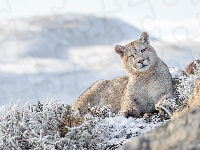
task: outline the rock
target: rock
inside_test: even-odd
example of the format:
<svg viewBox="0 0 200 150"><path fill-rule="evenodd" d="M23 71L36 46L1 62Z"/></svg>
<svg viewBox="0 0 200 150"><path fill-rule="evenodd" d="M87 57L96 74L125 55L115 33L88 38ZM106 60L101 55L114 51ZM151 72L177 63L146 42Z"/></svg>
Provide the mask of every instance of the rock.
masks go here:
<svg viewBox="0 0 200 150"><path fill-rule="evenodd" d="M196 82L194 91L190 97L190 99L188 101L188 106L189 108L198 107L200 104L200 76L199 78Z"/></svg>
<svg viewBox="0 0 200 150"><path fill-rule="evenodd" d="M197 67L197 64L200 64L200 59L196 60L195 60L188 65L185 69L185 72L182 74L187 75L194 74L194 69L198 68Z"/></svg>

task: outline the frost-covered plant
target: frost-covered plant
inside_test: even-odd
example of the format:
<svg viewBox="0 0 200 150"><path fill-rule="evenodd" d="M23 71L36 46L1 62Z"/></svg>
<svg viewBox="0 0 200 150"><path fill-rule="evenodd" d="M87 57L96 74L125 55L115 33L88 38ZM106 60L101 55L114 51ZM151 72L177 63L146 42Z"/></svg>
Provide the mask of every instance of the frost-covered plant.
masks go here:
<svg viewBox="0 0 200 150"><path fill-rule="evenodd" d="M180 83L177 88L176 90L178 97L178 103L181 104L186 105L187 103L187 101L189 97L193 91L195 86L195 83L197 79L200 75L200 64L199 64L196 62L194 62L196 66L197 67L192 69L194 69L194 76L193 74L186 76L184 75L180 76Z"/></svg>
<svg viewBox="0 0 200 150"><path fill-rule="evenodd" d="M157 115L152 115L154 116L148 118L148 122L142 118L126 118L123 116L116 115L111 117L110 113L110 106L104 106L103 108L91 107L89 110L94 113L89 113L84 116L80 115L80 123L73 123L77 120L73 115L71 107L67 106L55 100L51 100L46 103L38 102L38 104L34 105L27 103L20 109L18 105L11 105L7 108L6 106L0 108L0 149L10 150L21 149L50 150L48 149L66 150L81 149L79 150L92 149L116 149L121 145L131 140L135 137L143 134L164 123ZM67 116L68 121L66 123L65 120Z"/></svg>
<svg viewBox="0 0 200 150"><path fill-rule="evenodd" d="M65 135L64 139L68 139L66 140L69 142L65 143L65 146L66 150L74 148L75 149L104 149L105 147L105 143L104 139L100 136L100 134L98 130L95 130L95 127L98 121L97 118L93 118L92 116L88 117L90 116L84 118L86 119L78 126L72 127L65 126L68 132ZM100 128L99 130L101 130Z"/></svg>
<svg viewBox="0 0 200 150"><path fill-rule="evenodd" d="M195 74L187 75L181 75L184 73L181 73L180 69L176 68L169 68L170 72L172 75L174 82L174 87L176 88L175 95L177 95L178 96L174 99L166 99L159 103L155 106L159 111L159 112L166 113L170 116L172 117L172 112L181 110L187 105L188 101L189 98L194 89L196 80L200 75L200 63L199 65L197 61L194 61L194 63L196 67L194 69L193 67L194 73ZM164 110L165 111L160 111L162 110Z"/></svg>
<svg viewBox="0 0 200 150"><path fill-rule="evenodd" d="M57 100L51 100L44 104L40 103L39 101L37 105L31 105L27 103L21 108L19 108L19 105L10 105L7 109L6 106L0 108L0 149L31 149L35 148L40 149L49 149L57 147L60 147L59 140L60 135L59 134L59 129L58 127L62 120L65 113L65 109L64 104L60 104L55 101Z"/></svg>
<svg viewBox="0 0 200 150"><path fill-rule="evenodd" d="M198 76L196 75L190 75L188 76L181 76L180 79L181 80L179 86L178 85L177 90L179 102L181 101L183 102L188 99L190 95L193 91L194 90L195 82Z"/></svg>
<svg viewBox="0 0 200 150"><path fill-rule="evenodd" d="M77 115L75 116L73 111L70 105L66 105L66 111L62 121L60 125L59 124L60 133L61 137L64 137L66 133L70 132L69 131L67 127L66 129L66 126L70 128L76 126L81 125L84 120L84 114L82 114L80 113L77 117Z"/></svg>
<svg viewBox="0 0 200 150"><path fill-rule="evenodd" d="M67 128L69 132L65 135L65 138L70 139L70 143L69 143L67 148L69 148L73 146L75 149L92 149L96 150L101 149L109 150L111 149L115 149L119 147L125 143L132 140L135 137L142 135L147 132L158 126L162 125L165 122L162 122L160 118L156 115L152 115L149 119L150 121L146 122L146 120L142 118L125 118L124 116L116 115L115 116L102 118L103 117L93 116L92 114L89 114L85 115L85 121L79 126L71 128Z"/></svg>
<svg viewBox="0 0 200 150"><path fill-rule="evenodd" d="M112 108L111 105L107 105L107 106L100 107L96 106L92 107L89 106L88 108L88 112L94 116L94 117L98 117L102 118L109 117L112 115L111 108Z"/></svg>

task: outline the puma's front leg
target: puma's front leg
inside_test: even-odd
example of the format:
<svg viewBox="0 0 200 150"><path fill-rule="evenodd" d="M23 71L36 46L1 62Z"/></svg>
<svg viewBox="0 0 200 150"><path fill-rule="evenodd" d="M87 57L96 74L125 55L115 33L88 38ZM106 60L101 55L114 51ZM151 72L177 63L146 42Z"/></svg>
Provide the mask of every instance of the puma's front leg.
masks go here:
<svg viewBox="0 0 200 150"><path fill-rule="evenodd" d="M121 104L121 112L127 117L131 116L136 117L134 116L139 116L139 112L138 112L136 107L135 106L131 97L132 96L125 96L123 99L122 103Z"/></svg>
<svg viewBox="0 0 200 150"><path fill-rule="evenodd" d="M163 95L160 99L155 105L155 109L158 110L160 115L163 116L166 114L168 114L168 116L172 117L172 115L174 111L172 101L174 100L172 96L170 94L167 94Z"/></svg>

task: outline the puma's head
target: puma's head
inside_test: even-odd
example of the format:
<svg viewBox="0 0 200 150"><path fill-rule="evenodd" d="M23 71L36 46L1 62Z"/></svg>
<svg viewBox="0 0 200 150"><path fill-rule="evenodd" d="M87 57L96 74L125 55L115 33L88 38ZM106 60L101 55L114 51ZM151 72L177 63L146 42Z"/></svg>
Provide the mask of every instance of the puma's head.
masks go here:
<svg viewBox="0 0 200 150"><path fill-rule="evenodd" d="M157 55L154 49L150 44L149 40L149 36L147 32L143 32L138 40L134 40L134 41L124 46L116 45L115 50L115 52L121 56L123 66L125 70L129 73L139 73L148 71L148 70L154 66L157 60Z"/></svg>

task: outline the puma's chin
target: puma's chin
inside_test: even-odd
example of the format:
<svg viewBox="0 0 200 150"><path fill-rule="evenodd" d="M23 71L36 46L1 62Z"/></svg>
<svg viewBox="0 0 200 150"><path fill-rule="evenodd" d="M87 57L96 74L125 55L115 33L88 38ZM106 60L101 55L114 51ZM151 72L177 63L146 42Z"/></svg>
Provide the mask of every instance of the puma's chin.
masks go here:
<svg viewBox="0 0 200 150"><path fill-rule="evenodd" d="M138 62L136 65L136 69L140 72L147 71L148 70L150 65L150 61L146 59L147 60L145 60L142 62Z"/></svg>
<svg viewBox="0 0 200 150"><path fill-rule="evenodd" d="M143 65L139 68L137 69L142 72L144 71L147 71L149 69L149 65Z"/></svg>
<svg viewBox="0 0 200 150"><path fill-rule="evenodd" d="M143 63L145 64L138 63L137 66L137 70L140 72L147 71L149 68L149 64L147 63Z"/></svg>
<svg viewBox="0 0 200 150"><path fill-rule="evenodd" d="M127 71L129 73L140 73L148 71L150 68L150 66L148 65L141 65L143 66L132 67L128 68Z"/></svg>

